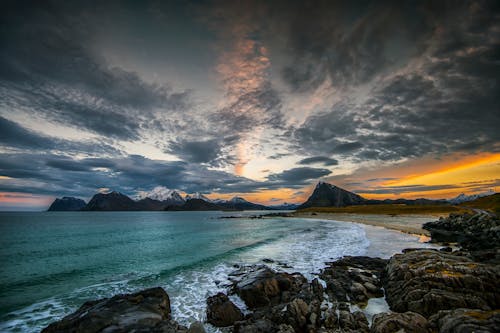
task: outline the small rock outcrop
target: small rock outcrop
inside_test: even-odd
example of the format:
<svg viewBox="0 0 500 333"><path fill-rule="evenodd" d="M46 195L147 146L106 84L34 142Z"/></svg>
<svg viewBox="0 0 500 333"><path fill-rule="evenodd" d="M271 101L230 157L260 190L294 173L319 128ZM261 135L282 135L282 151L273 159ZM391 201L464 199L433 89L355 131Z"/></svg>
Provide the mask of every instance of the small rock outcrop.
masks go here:
<svg viewBox="0 0 500 333"><path fill-rule="evenodd" d="M404 313L384 313L378 314L373 317L373 321L371 329L371 333L387 333L400 332L401 329L402 332L423 333L429 333L429 324L426 318L421 315L417 313L411 312L406 312Z"/></svg>
<svg viewBox="0 0 500 333"><path fill-rule="evenodd" d="M433 242L448 242L457 243L463 248L467 250L483 250L497 248L500 243L500 219L493 215L484 212L473 214L450 214L449 217L441 218L437 221L424 224L423 228L430 231Z"/></svg>
<svg viewBox="0 0 500 333"><path fill-rule="evenodd" d="M233 325L237 321L243 320L243 314L239 308L228 298L228 296L222 293L215 294L217 295L212 296L207 299L207 321L211 324L218 327L225 327Z"/></svg>
<svg viewBox="0 0 500 333"><path fill-rule="evenodd" d="M365 257L361 256L357 257L348 256L334 262L328 263L328 266L321 272L320 277L326 282L327 286L326 290L329 296L332 301L352 302L358 304L366 304L369 298L376 297L383 297L384 295L382 288L381 276L387 263L385 259Z"/></svg>
<svg viewBox="0 0 500 333"><path fill-rule="evenodd" d="M130 294L118 295L111 298L86 302L75 312L52 324L41 331L44 333L52 333L75 332L89 333L100 332L112 333L123 332L158 332L179 333L202 332L199 327L194 327L189 329L172 320L171 315L170 300L168 294L161 288L157 287Z"/></svg>
<svg viewBox="0 0 500 333"><path fill-rule="evenodd" d="M439 328L439 332L443 333L490 332L500 332L500 311L499 309L488 311L465 309L454 309L456 310L441 311L434 315L430 319L431 327L435 330Z"/></svg>
<svg viewBox="0 0 500 333"><path fill-rule="evenodd" d="M302 284L308 282L302 275L298 274L278 273L265 266L254 266L252 267L245 267L231 274L234 282L233 291L244 301L248 308L253 309L269 305L274 305L289 301L292 294L296 294L300 289Z"/></svg>
<svg viewBox="0 0 500 333"><path fill-rule="evenodd" d="M498 293L498 282L500 278L500 267L496 265L488 265L476 262L467 257L445 252L433 250L415 250L393 256L388 263L385 281L386 298L392 310L399 312L413 311L423 315L427 317L440 311L458 308L465 308L485 310L498 309L500 305L500 293Z"/></svg>

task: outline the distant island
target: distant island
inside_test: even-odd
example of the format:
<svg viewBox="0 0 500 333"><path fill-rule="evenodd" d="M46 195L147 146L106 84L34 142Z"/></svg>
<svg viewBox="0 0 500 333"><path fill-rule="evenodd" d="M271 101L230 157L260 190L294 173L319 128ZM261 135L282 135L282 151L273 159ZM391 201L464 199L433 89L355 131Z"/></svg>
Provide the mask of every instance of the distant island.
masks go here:
<svg viewBox="0 0 500 333"><path fill-rule="evenodd" d="M138 200L134 200L126 195L115 191L107 193L96 193L87 204L81 199L70 197L56 198L47 211L232 211L255 210L298 210L306 212L339 213L391 214L445 213L462 211L468 202L480 202L473 207L498 212L498 194L489 193L485 194L468 195L461 194L455 198L447 200L434 200L422 198L414 199L391 199L379 200L367 199L359 195L334 185L319 181L309 198L302 204L288 204L269 206L253 203L241 197L234 197L229 200L218 199L212 200L201 193L188 194L184 198L178 191L172 190L160 198L154 198L146 197Z"/></svg>

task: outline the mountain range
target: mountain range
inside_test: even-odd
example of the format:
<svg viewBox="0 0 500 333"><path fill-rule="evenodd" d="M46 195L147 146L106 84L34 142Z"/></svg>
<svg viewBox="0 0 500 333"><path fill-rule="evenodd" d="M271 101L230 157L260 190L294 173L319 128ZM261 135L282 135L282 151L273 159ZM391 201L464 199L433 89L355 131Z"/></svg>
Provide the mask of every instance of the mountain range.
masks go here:
<svg viewBox="0 0 500 333"><path fill-rule="evenodd" d="M240 197L234 197L229 200L217 199L213 200L208 198L201 193L188 194L183 198L177 191L164 188L156 188L146 196L142 196L137 201L119 192L101 193L96 193L86 205L83 200L71 197L65 197L55 200L47 210L51 211L161 211L165 210L172 211L202 211L216 210L227 211L250 210L287 210L302 209L312 207L341 207L357 205L397 204L416 205L439 204L457 204L473 200L489 194L480 194L468 196L462 194L456 198L448 200L412 199L394 199L378 200L366 199L359 195L328 183L319 182L308 199L302 205L288 204L273 206L267 206L250 202Z"/></svg>
<svg viewBox="0 0 500 333"><path fill-rule="evenodd" d="M259 210L294 209L297 205L275 206L270 207L250 202L240 197L235 197L229 200L224 200L220 199L212 200L200 193L188 194L184 198L176 191L171 190L168 192L164 191L155 193L149 197L144 197L137 200L134 200L126 195L115 191L108 193L98 193L94 195L88 203L80 199L72 197L65 197L56 199L50 206L48 211L161 211L165 210L174 211L192 211L215 210L233 211L244 210Z"/></svg>

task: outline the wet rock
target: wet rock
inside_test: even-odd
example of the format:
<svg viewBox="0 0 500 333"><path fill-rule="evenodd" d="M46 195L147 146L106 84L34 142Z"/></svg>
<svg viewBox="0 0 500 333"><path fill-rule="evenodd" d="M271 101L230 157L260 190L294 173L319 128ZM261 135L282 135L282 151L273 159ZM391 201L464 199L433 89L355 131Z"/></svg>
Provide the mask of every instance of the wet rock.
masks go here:
<svg viewBox="0 0 500 333"><path fill-rule="evenodd" d="M456 309L454 310L442 311L430 317L430 322L433 329L437 330L441 333L459 333L478 332L476 333L485 332L500 332L500 309L488 311L465 309Z"/></svg>
<svg viewBox="0 0 500 333"><path fill-rule="evenodd" d="M242 274L237 273L233 273L233 276L239 276L239 278L234 280L233 291L240 296L248 307L252 309L260 307L282 303L290 300L291 295L298 293L301 289L301 286L308 281L301 274L290 274L281 272L277 272L265 266L257 266L249 269L244 267L247 271Z"/></svg>
<svg viewBox="0 0 500 333"><path fill-rule="evenodd" d="M361 311L357 311L353 313L346 310L339 310L339 318L338 323L340 328L342 332L359 332L363 333L365 332L369 332L368 322L365 316Z"/></svg>
<svg viewBox="0 0 500 333"><path fill-rule="evenodd" d="M243 320L243 314L239 308L223 293L219 293L216 295L212 296L207 299L207 321L211 324L218 327L225 327L233 325L237 321Z"/></svg>
<svg viewBox="0 0 500 333"><path fill-rule="evenodd" d="M429 332L429 324L426 318L421 315L417 313L411 312L407 312L403 313L384 313L378 314L373 317L373 321L370 333L388 333L399 332L401 329L403 332L420 333L425 333Z"/></svg>
<svg viewBox="0 0 500 333"><path fill-rule="evenodd" d="M418 250L396 255L391 258L387 267L387 274L385 281L386 299L392 310L399 312L414 311L427 317L441 310L448 310L458 308L468 308L484 310L498 309L500 305L500 295L497 291L497 284L500 278L500 265L490 265L474 262L468 257L432 250Z"/></svg>
<svg viewBox="0 0 500 333"><path fill-rule="evenodd" d="M233 330L234 333L267 333L276 332L279 330L278 325L267 319L263 318L263 319L244 321L235 323Z"/></svg>
<svg viewBox="0 0 500 333"><path fill-rule="evenodd" d="M446 218L441 218L437 221L424 224L423 228L430 231L431 235L432 241L437 242L454 242L459 243L462 248L469 250L481 250L498 248L500 241L500 219L495 216L483 212L475 214L451 214Z"/></svg>
<svg viewBox="0 0 500 333"><path fill-rule="evenodd" d="M325 314L324 326L327 328L331 329L338 328L339 326L339 319L337 315L336 310L332 308L328 309Z"/></svg>
<svg viewBox="0 0 500 333"><path fill-rule="evenodd" d="M359 304L365 304L369 298L376 297L381 297L384 295L380 278L383 273L387 260L378 258L361 257L350 257L348 256L334 262L328 263L328 266L321 272L320 277L326 282L327 286L326 290L331 300L338 301L350 301Z"/></svg>
<svg viewBox="0 0 500 333"><path fill-rule="evenodd" d="M188 333L206 333L206 331L202 323L198 321L194 321L190 326L187 332Z"/></svg>
<svg viewBox="0 0 500 333"><path fill-rule="evenodd" d="M298 330L305 328L307 323L307 318L309 314L309 309L308 304L301 299L294 299L287 307L287 315L290 325Z"/></svg>
<svg viewBox="0 0 500 333"><path fill-rule="evenodd" d="M83 332L87 333L98 332L127 332L131 331L140 332L186 332L187 328L178 324L169 317L171 312L169 296L163 289L158 287L145 290L131 294L118 295L111 298L87 302L82 305L77 311L50 325L41 331L45 333L66 332Z"/></svg>

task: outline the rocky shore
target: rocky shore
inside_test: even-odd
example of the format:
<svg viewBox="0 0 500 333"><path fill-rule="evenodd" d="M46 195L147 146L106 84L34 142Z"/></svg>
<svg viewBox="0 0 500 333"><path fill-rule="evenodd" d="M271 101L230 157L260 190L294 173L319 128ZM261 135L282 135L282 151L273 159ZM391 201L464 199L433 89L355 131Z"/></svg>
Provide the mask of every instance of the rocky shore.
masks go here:
<svg viewBox="0 0 500 333"><path fill-rule="evenodd" d="M404 332L500 332L500 265L498 261L500 222L495 216L479 213L474 215L453 215L425 225L436 242L458 243L460 249L453 251L451 247L444 247L440 250L418 249L409 249L388 259L364 257L345 257L336 261L327 263L315 279L308 281L302 274L277 271L265 265L240 266L228 276L231 284L224 293L219 293L206 298L206 324L226 332L246 333L269 332L291 333L296 332L368 332L375 333ZM179 324L171 317L169 296L162 288L153 288L133 294L119 295L109 299L87 302L74 313L48 326L42 332L206 332L203 323L195 322L188 328ZM363 311L372 298L386 300L391 311L376 314L372 317ZM238 296L245 304L245 308L240 308L231 300Z"/></svg>

